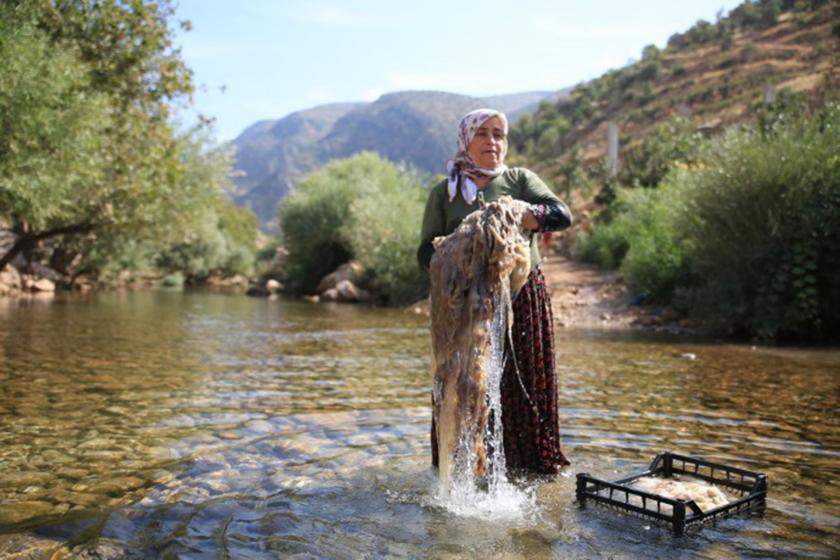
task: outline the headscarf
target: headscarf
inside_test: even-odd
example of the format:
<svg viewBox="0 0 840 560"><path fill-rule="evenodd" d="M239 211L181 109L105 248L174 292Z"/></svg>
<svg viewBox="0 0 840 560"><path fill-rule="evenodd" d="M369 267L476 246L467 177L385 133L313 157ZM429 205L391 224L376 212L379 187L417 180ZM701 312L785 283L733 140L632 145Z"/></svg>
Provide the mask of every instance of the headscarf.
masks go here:
<svg viewBox="0 0 840 560"><path fill-rule="evenodd" d="M478 129L490 118L498 116L502 123L506 136L508 132L508 123L505 114L496 110L484 108L469 112L461 119L458 129L458 148L454 158L446 163L448 178L447 182L449 201L453 201L460 187L461 195L468 204L472 204L477 196L477 187L472 179L481 176L497 177L506 170L507 166L503 163L492 169L480 167L469 154L469 147ZM507 151L507 141L505 141L501 157L502 161Z"/></svg>

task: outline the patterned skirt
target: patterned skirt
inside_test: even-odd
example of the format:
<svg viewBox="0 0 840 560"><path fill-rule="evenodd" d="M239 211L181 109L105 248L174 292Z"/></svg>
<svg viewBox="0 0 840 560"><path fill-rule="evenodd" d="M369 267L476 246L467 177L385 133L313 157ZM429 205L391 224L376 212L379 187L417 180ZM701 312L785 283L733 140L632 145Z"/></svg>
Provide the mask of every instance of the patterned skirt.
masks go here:
<svg viewBox="0 0 840 560"><path fill-rule="evenodd" d="M509 344L506 340L506 363L501 382L502 420L505 457L509 471L523 471L542 474L556 474L564 466L569 464L560 447L553 321L550 299L541 270L536 269L530 272L528 280L513 301L514 326L512 330L515 361L511 356ZM433 418L431 430L432 463L438 467L438 457L435 425Z"/></svg>

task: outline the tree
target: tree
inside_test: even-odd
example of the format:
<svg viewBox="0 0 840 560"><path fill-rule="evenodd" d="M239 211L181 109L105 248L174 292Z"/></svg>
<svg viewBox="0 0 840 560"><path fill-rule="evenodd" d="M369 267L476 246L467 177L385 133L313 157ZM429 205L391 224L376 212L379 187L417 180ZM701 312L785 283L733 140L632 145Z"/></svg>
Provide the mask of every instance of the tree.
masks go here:
<svg viewBox="0 0 840 560"><path fill-rule="evenodd" d="M763 0L759 6L759 15L762 26L769 27L776 24L782 11L782 5L781 0Z"/></svg>
<svg viewBox="0 0 840 560"><path fill-rule="evenodd" d="M86 95L89 84L86 69L74 52L52 50L49 40L30 23L13 21L7 7L0 12L0 60L5 61L0 68L0 202L0 211L19 239L0 260L0 270L20 252L29 253L38 241L59 235L88 233L95 227L84 207L91 201L92 186L103 181L107 173L103 153L110 121L105 96L100 94Z"/></svg>
<svg viewBox="0 0 840 560"><path fill-rule="evenodd" d="M19 238L10 251L0 257L0 269L20 252L26 254L45 239L57 238L68 244L71 236L86 234L101 250L119 239L153 239L162 245L179 235L212 188L188 182L179 150L183 149L169 122L171 104L192 92L190 73L173 46L168 21L174 12L168 0L155 3L132 0L72 0L58 3L47 0L16 0L0 6L0 29L3 66L0 70L0 155L0 214Z"/></svg>
<svg viewBox="0 0 840 560"><path fill-rule="evenodd" d="M248 210L236 207L224 197L224 193L233 191L232 179L233 154L230 148L207 149L209 141L204 128L198 127L179 138L180 163L183 174L179 181L179 190L197 198L196 202L189 204L191 217L189 227L179 229L178 236L154 259L157 267L167 272L182 272L186 277L188 283L197 283L212 275L250 274L252 270L256 250L257 222L256 216ZM182 208L188 204L184 201L178 205Z"/></svg>

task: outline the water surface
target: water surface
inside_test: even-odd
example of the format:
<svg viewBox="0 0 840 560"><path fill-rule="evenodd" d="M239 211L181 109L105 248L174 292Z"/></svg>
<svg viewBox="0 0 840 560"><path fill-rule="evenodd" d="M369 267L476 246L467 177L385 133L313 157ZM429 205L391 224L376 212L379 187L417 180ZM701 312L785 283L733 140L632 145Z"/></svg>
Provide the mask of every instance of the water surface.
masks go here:
<svg viewBox="0 0 840 560"><path fill-rule="evenodd" d="M536 497L534 509L517 519L454 515L436 502L428 439L430 370L428 320L400 310L250 299L237 294L161 292L108 293L48 302L0 300L0 558L21 552L44 557L175 558L378 557L486 558L833 557L840 555L840 418L840 350L766 347L599 332L557 331L563 446L573 465L560 477L519 482ZM771 487L764 517L731 519L679 539L646 521L594 508L579 511L574 503L574 472L614 479L640 470L665 449L767 472Z"/></svg>

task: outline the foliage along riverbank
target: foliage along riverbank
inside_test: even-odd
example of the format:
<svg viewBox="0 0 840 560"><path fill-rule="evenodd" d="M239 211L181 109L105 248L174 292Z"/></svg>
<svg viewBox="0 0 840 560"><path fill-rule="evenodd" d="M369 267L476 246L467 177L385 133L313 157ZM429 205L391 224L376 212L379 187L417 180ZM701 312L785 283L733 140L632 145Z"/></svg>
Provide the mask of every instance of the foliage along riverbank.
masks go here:
<svg viewBox="0 0 840 560"><path fill-rule="evenodd" d="M647 186L631 181L632 187L615 186L616 196L604 207L589 234L579 234L571 252L579 259L621 271L628 279L632 300L669 307L668 313L711 330L767 338L789 337L821 339L834 337L840 329L840 161L840 104L832 100L813 108L806 96L783 91L773 103L756 105L758 125L735 127L718 137L707 138L695 132L689 121L679 118L660 124L641 146L640 152L649 154L644 162L637 160L636 176L654 177ZM393 305L422 297L428 280L416 269L415 253L425 191L420 177L368 153L334 162L305 178L299 190L284 201L279 214L284 242L290 253L283 277L292 291L306 293L339 264L355 259L361 267L356 279Z"/></svg>
<svg viewBox="0 0 840 560"><path fill-rule="evenodd" d="M575 250L578 257L611 268L621 268L640 298L671 305L684 315L700 318L721 330L764 337L830 338L840 333L840 153L840 104L831 100L811 114L805 97L785 92L775 103L761 106L756 128L735 127L719 137L705 140L677 122L660 126L645 142L651 152L664 153L669 162L651 188L619 188L616 197L598 219L593 232L581 239Z"/></svg>
<svg viewBox="0 0 840 560"><path fill-rule="evenodd" d="M187 132L177 132L176 110L188 104L193 87L190 73L173 44L173 6L168 0L154 3L60 3L21 0L0 4L0 169L0 242L0 272L12 263L17 271L67 287L116 284L128 277L158 278L173 274L168 281L199 281L212 275L252 272L257 222L251 213L232 206L224 196L231 187L232 153L212 145L206 122Z"/></svg>

